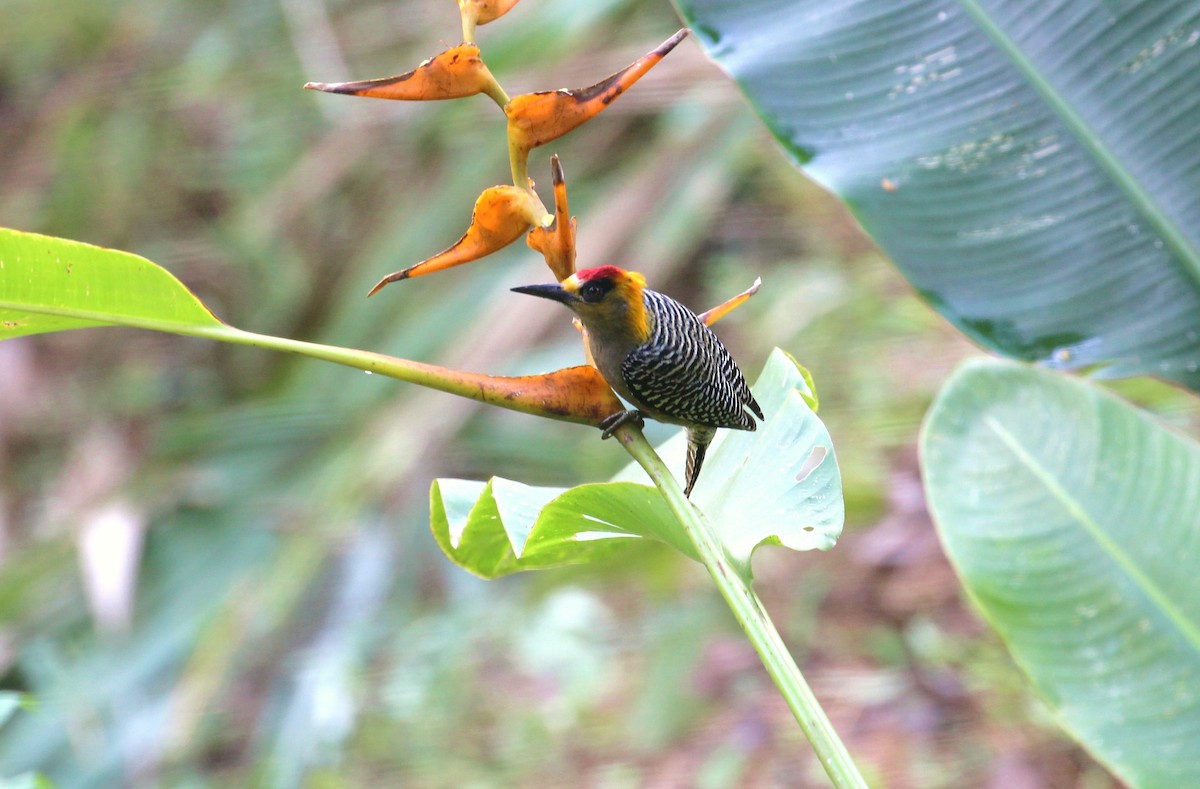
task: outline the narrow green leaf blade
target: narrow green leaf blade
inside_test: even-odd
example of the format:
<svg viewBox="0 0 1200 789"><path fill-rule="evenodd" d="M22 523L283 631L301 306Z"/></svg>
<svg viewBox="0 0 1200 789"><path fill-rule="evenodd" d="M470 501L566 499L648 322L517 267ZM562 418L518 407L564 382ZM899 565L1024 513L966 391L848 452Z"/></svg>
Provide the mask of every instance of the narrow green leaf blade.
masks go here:
<svg viewBox="0 0 1200 789"><path fill-rule="evenodd" d="M1195 744L1200 741L1200 542L1200 446L1160 426L1140 411L1089 384L1013 363L977 362L964 367L950 380L928 417L922 437L922 461L929 503L948 553L969 592L1068 730L1126 781L1139 786L1186 786L1200 780Z"/></svg>
<svg viewBox="0 0 1200 789"><path fill-rule="evenodd" d="M0 340L26 335L97 326L121 324L161 330L177 330L181 327L222 327L222 323L179 281L164 269L137 255L52 237L0 228Z"/></svg>
<svg viewBox="0 0 1200 789"><path fill-rule="evenodd" d="M739 84L755 109L797 165L841 197L924 297L971 338L1011 356L1072 369L1101 365L1101 375L1155 374L1200 390L1200 200L1200 6L1189 0L1097 4L1091 0L1054 0L1033 4L1016 0L741 0L675 0L705 49Z"/></svg>

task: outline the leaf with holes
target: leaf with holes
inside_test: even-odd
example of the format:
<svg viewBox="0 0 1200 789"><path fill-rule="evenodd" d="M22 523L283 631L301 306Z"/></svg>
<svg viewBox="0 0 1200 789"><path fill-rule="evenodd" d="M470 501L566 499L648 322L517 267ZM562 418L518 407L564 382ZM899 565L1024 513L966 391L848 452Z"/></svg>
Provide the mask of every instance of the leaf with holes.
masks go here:
<svg viewBox="0 0 1200 789"><path fill-rule="evenodd" d="M1168 430L1138 410L1091 385L1013 362L971 362L952 377L926 420L921 443L922 464L930 507L949 555L970 594L1064 725L1099 759L1133 786L1192 786L1200 782L1195 746L1200 740L1200 584L1200 446Z"/></svg>
<svg viewBox="0 0 1200 789"><path fill-rule="evenodd" d="M730 73L795 163L841 197L924 297L974 340L1014 357L1076 370L1097 365L1105 377L1152 373L1200 390L1200 102L1200 6L1190 0L1110 3L1062 0L1032 4L1015 0L742 0L675 0L710 56Z"/></svg>
<svg viewBox="0 0 1200 789"><path fill-rule="evenodd" d="M782 545L794 550L829 549L840 534L844 513L840 477L829 434L807 402L813 396L806 371L787 354L776 349L753 390L768 419L755 432L722 431L714 442L691 499L710 521L728 555L747 576L752 551L764 543ZM643 537L659 540L694 558L690 543L657 491L642 482L646 479L639 466L631 465L609 483L584 485L570 489L536 488L495 477L488 483L438 479L431 492L431 525L437 541L449 558L474 573L489 578L516 572L591 561L609 555ZM682 470L685 441L682 433L660 449L666 461Z"/></svg>

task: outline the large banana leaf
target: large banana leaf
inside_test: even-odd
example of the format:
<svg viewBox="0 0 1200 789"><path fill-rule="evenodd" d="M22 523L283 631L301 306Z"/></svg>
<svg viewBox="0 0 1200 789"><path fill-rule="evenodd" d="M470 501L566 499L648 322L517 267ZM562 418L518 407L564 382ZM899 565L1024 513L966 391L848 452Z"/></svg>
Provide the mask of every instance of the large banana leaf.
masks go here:
<svg viewBox="0 0 1200 789"><path fill-rule="evenodd" d="M1036 3L1000 0L675 0L710 55L733 76L796 164L842 197L924 297L969 336L1008 355L1073 368L1100 365L1104 375L1156 374L1200 390L1200 19L1195 0L1048 0Z"/></svg>
<svg viewBox="0 0 1200 789"><path fill-rule="evenodd" d="M921 442L928 500L948 553L969 592L1064 725L1101 760L1135 787L1200 786L1200 539L1200 446L1162 427L1139 410L1089 384L1010 362L973 362L958 372L944 389L927 420Z"/></svg>

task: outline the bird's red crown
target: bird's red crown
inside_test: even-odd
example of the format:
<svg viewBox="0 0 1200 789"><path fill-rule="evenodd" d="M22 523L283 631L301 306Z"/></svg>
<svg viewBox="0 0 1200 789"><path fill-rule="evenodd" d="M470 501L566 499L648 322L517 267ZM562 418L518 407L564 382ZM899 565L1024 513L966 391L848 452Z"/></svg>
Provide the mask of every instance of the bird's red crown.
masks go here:
<svg viewBox="0 0 1200 789"><path fill-rule="evenodd" d="M634 294L638 294L646 285L646 280L640 273L628 271L612 265L606 265L586 269L576 272L572 279L578 286L589 281L607 279L617 286L622 286L630 289L630 297Z"/></svg>
<svg viewBox="0 0 1200 789"><path fill-rule="evenodd" d="M618 281L628 273L616 266L610 265L605 265L579 271L574 275L579 282L585 282L596 279L611 278Z"/></svg>

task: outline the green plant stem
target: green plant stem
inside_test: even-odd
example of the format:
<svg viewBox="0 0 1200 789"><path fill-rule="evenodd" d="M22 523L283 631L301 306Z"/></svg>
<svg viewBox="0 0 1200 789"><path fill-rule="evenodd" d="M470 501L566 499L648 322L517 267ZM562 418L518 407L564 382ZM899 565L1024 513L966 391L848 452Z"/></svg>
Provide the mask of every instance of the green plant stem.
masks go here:
<svg viewBox="0 0 1200 789"><path fill-rule="evenodd" d="M483 92L490 98L503 110L510 101L508 94L490 72L488 72L488 80Z"/></svg>
<svg viewBox="0 0 1200 789"><path fill-rule="evenodd" d="M530 191L528 173L528 157L529 153L514 142L511 130L508 136L508 144L510 163L510 168L514 186Z"/></svg>
<svg viewBox="0 0 1200 789"><path fill-rule="evenodd" d="M569 404L557 410L549 408L540 398L519 396L507 382L519 379L449 369L429 364L356 349L321 344L250 332L225 324L214 323L198 324L68 309L40 310L21 303L13 308L62 316L83 318L94 321L99 325L116 325L221 341L301 355L350 367L523 413L596 426L619 404L614 397L611 405L602 402L592 403L590 411L584 404ZM0 309L9 306L0 301Z"/></svg>
<svg viewBox="0 0 1200 789"><path fill-rule="evenodd" d="M477 21L474 11L469 12L465 10L460 10L462 25L463 43L475 44L475 32Z"/></svg>
<svg viewBox="0 0 1200 789"><path fill-rule="evenodd" d="M865 789L867 785L795 663L756 594L726 555L708 523L684 495L677 481L636 426L626 425L614 432L624 447L648 474L681 524L735 617L758 653L766 669L780 691L835 787L851 787Z"/></svg>
<svg viewBox="0 0 1200 789"><path fill-rule="evenodd" d="M455 370L371 352L295 340L250 332L227 325L177 333L186 334L302 355L335 363L475 400L479 402L525 413L572 422L596 425L603 414L587 414L575 411L551 412L539 401L514 396L510 388L494 385L503 381L501 377Z"/></svg>
<svg viewBox="0 0 1200 789"><path fill-rule="evenodd" d="M508 95L498 83L493 79L484 90L484 93L490 98L502 109L508 104L510 100Z"/></svg>

